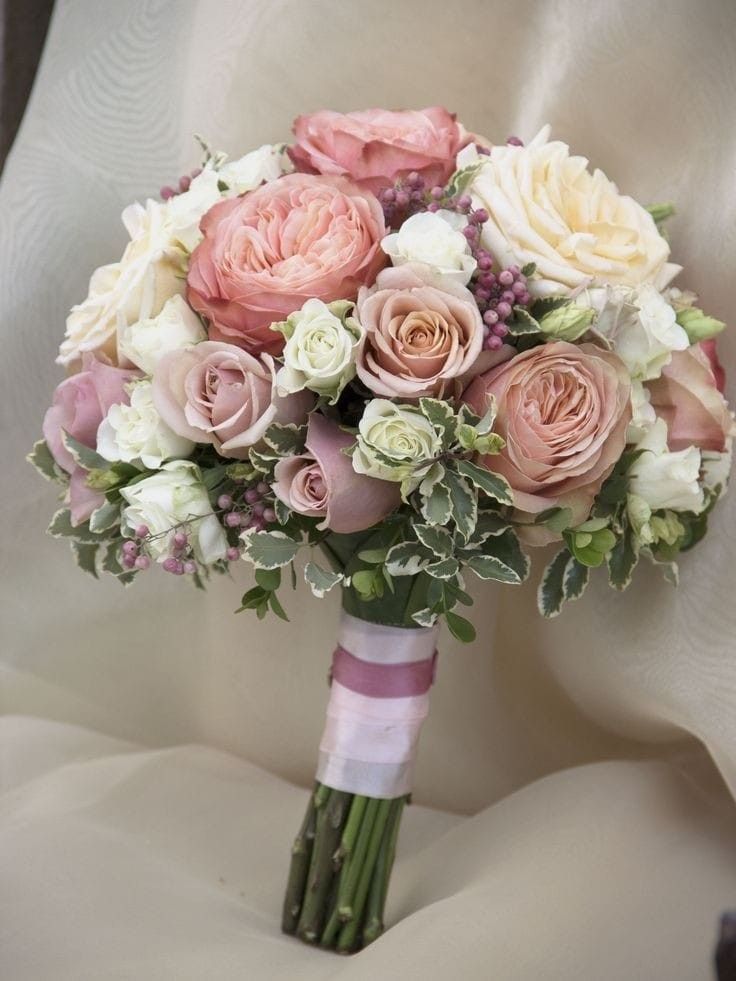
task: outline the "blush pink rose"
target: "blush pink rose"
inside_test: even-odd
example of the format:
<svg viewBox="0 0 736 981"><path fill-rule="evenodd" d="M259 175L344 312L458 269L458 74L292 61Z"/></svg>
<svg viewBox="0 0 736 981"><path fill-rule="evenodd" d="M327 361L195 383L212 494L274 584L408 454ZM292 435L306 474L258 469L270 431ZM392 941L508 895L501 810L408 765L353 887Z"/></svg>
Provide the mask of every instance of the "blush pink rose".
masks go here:
<svg viewBox="0 0 736 981"><path fill-rule="evenodd" d="M733 434L733 420L726 401L718 389L717 382L712 363L707 354L696 345L682 352L674 351L670 363L663 368L660 378L647 383L650 395L651 404L658 415L665 419L668 429L668 447L675 452L693 445L701 449L719 452L725 451L727 438Z"/></svg>
<svg viewBox="0 0 736 981"><path fill-rule="evenodd" d="M62 433L66 432L79 442L92 449L96 449L97 430L112 404L126 404L130 401L124 385L142 375L139 371L114 367L96 359L91 353L83 354L81 371L63 380L55 390L51 407L46 412L42 426L43 436L56 463L70 475L69 498L72 524L78 525L87 520L95 509L104 503L104 495L85 486L86 471L77 465L72 455L63 444Z"/></svg>
<svg viewBox="0 0 736 981"><path fill-rule="evenodd" d="M361 186L377 192L413 172L420 174L428 187L446 182L455 169L455 156L472 138L456 120L455 115L440 107L431 107L421 110L395 111L372 109L343 114L327 110L300 116L295 120L293 128L296 140L289 153L297 169L305 172L348 177Z"/></svg>
<svg viewBox="0 0 736 981"><path fill-rule="evenodd" d="M200 223L204 237L190 258L187 298L192 307L209 321L209 339L231 342L252 353L279 353L285 344L283 335L270 329L271 323L282 321L312 297L326 302L355 299L360 286L373 280L387 259L379 246L385 231L383 211L376 197L343 179L291 174L239 197L222 201L209 210Z"/></svg>
<svg viewBox="0 0 736 981"><path fill-rule="evenodd" d="M423 268L412 263L380 272L373 289L363 288L358 295L357 316L365 331L357 356L357 373L365 385L375 394L387 397L416 398L423 396L441 397L451 384L464 377L475 367L481 354L484 335L482 320L474 299L466 288L445 277L422 277ZM487 358L480 370L490 368Z"/></svg>
<svg viewBox="0 0 736 981"><path fill-rule="evenodd" d="M337 424L315 412L309 418L305 454L281 459L275 467L274 494L296 513L323 519L317 527L343 534L348 534L370 528L397 508L400 503L400 492L397 484L356 473L350 458L341 451L355 442L354 437L340 429Z"/></svg>
<svg viewBox="0 0 736 981"><path fill-rule="evenodd" d="M718 356L716 338L711 338L700 342L700 348L706 355L710 363L718 391L723 394L725 390L726 378L725 370Z"/></svg>
<svg viewBox="0 0 736 981"><path fill-rule="evenodd" d="M481 416L487 406L489 394L495 396L499 410L495 428L507 442L500 454L479 459L480 463L504 476L512 488L515 506L523 513L534 514L555 506L571 508L573 525L584 521L601 486L624 451L627 427L631 417L630 379L624 364L616 355L592 344L574 345L562 341L534 347L472 381L463 398Z"/></svg>
<svg viewBox="0 0 736 981"><path fill-rule="evenodd" d="M312 393L302 392L283 398L278 395L275 385L276 366L269 354L258 358L233 345L214 341L207 341L165 354L153 370L153 401L161 417L174 432L197 443L211 443L222 456L237 458L247 458L248 448L260 442L267 428L274 423L303 423L314 400Z"/></svg>

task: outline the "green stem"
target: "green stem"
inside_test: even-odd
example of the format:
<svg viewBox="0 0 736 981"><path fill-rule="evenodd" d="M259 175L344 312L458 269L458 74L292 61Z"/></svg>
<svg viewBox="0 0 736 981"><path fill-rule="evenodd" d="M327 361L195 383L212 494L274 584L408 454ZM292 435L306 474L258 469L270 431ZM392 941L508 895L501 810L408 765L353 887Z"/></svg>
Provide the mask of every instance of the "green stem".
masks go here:
<svg viewBox="0 0 736 981"><path fill-rule="evenodd" d="M303 822L292 847L290 868L282 915L282 932L292 935L296 933L312 851L315 833L317 811L315 801L315 792L309 796L309 801Z"/></svg>
<svg viewBox="0 0 736 981"><path fill-rule="evenodd" d="M357 885L352 903L352 918L345 924L340 932L336 948L338 952L348 953L355 949L358 938L358 932L366 902L373 872L392 805L392 800L378 800L375 818L365 859L360 869Z"/></svg>
<svg viewBox="0 0 736 981"><path fill-rule="evenodd" d="M364 814L357 837L354 851L343 868L338 895L337 909L339 917L345 923L353 918L353 902L358 885L361 871L369 846L380 800L370 798L367 802Z"/></svg>
<svg viewBox="0 0 736 981"><path fill-rule="evenodd" d="M324 805L318 811L315 841L310 863L305 893L297 928L297 935L307 943L316 943L321 933L326 914L327 900L335 871L334 857L339 841L343 823L352 795L348 793L325 788L327 796Z"/></svg>
<svg viewBox="0 0 736 981"><path fill-rule="evenodd" d="M368 798L357 794L353 799L349 814L335 858L337 865L341 866L336 897L320 941L322 946L329 947L333 944L341 926L340 907L339 898L344 880L347 874L347 867L355 845L368 802Z"/></svg>
<svg viewBox="0 0 736 981"><path fill-rule="evenodd" d="M394 858L399 826L405 798L399 798L392 801L385 832L382 838L368 896L365 921L362 934L362 945L366 946L378 938L384 930L384 912L389 880Z"/></svg>

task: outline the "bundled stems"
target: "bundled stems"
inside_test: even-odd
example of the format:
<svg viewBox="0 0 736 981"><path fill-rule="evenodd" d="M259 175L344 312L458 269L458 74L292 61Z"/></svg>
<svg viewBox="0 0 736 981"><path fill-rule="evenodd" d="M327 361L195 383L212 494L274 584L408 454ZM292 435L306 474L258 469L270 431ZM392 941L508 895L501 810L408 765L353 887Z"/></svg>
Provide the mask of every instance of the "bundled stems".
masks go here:
<svg viewBox="0 0 736 981"><path fill-rule="evenodd" d="M317 784L310 798L304 820L294 843L282 917L282 930L307 942L343 953L352 953L376 939L384 930L384 910L402 811L405 801L403 797L391 800L371 798L339 791Z"/></svg>

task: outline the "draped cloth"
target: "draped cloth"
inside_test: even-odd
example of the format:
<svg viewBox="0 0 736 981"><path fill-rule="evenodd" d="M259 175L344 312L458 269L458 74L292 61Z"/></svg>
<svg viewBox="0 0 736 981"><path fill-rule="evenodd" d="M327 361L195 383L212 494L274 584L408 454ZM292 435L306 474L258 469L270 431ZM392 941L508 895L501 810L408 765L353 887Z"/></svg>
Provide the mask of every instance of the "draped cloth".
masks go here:
<svg viewBox="0 0 736 981"><path fill-rule="evenodd" d="M736 77L736 8L726 0L688 3L463 0L453 3L376 0L63 0L57 3L32 98L0 183L0 316L3 411L0 702L0 969L11 981L232 978L487 978L706 981L720 911L736 904L736 831L731 793L736 789L736 706L735 609L736 493L716 509L709 538L684 560L679 591L643 568L629 594L614 596L600 579L553 624L537 618L533 583L520 588L473 585L478 641L464 649L442 633L432 708L421 737L413 806L407 809L389 907L389 930L376 944L347 961L307 949L277 931L289 847L313 776L327 696L325 680L338 624L338 596L319 603L302 587L284 598L291 622L260 622L231 614L251 580L246 566L196 596L178 579L153 572L129 590L76 573L65 545L43 536L55 493L23 463L60 373L53 362L68 307L84 297L92 268L120 257L125 238L119 211L198 165L194 131L232 154L287 137L292 116L322 107L448 105L470 129L496 140L531 137L544 122L641 202L676 201L670 232L675 259L686 267L678 283L698 291L709 314L731 320L736 258L736 130L731 124ZM719 343L726 370L736 372L736 331Z"/></svg>

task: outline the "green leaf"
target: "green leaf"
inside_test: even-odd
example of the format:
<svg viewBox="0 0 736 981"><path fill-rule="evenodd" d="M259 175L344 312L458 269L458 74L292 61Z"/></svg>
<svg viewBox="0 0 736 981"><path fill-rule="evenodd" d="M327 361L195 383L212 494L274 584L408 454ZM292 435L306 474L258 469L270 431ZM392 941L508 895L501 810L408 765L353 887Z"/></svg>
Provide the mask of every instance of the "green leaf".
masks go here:
<svg viewBox="0 0 736 981"><path fill-rule="evenodd" d="M269 592L278 589L281 584L281 568L258 568L255 572L255 579L257 584L265 591Z"/></svg>
<svg viewBox="0 0 736 981"><path fill-rule="evenodd" d="M430 564L426 566L426 572L434 578L441 579L449 579L453 578L458 574L460 566L458 561L454 557L449 557Z"/></svg>
<svg viewBox="0 0 736 981"><path fill-rule="evenodd" d="M437 618L437 614L427 607L412 614L412 618L420 627L432 627L436 622Z"/></svg>
<svg viewBox="0 0 736 981"><path fill-rule="evenodd" d="M512 309L514 315L512 321L507 321L506 325L508 329L509 335L516 337L540 334L541 330L539 323L524 307L516 306Z"/></svg>
<svg viewBox="0 0 736 981"><path fill-rule="evenodd" d="M513 506L513 497L511 489L504 477L466 460L457 460L454 465L458 473L469 480L481 491L487 496L501 504Z"/></svg>
<svg viewBox="0 0 736 981"><path fill-rule="evenodd" d="M67 450L70 452L77 464L87 471L95 469L108 469L111 463L93 450L81 443L64 430L62 430L62 441Z"/></svg>
<svg viewBox="0 0 736 981"><path fill-rule="evenodd" d="M335 586L342 582L344 578L342 573L325 570L315 563L310 561L306 565L304 571L304 577L311 589L313 594L320 599Z"/></svg>
<svg viewBox="0 0 736 981"><path fill-rule="evenodd" d="M698 307L681 308L677 313L676 318L677 322L687 334L691 345L716 336L725 329L725 323L717 319L704 314Z"/></svg>
<svg viewBox="0 0 736 981"><path fill-rule="evenodd" d="M276 569L289 564L295 557L301 544L280 531L272 531L270 532L252 532L243 536L243 556L259 569Z"/></svg>
<svg viewBox="0 0 736 981"><path fill-rule="evenodd" d="M86 544L75 541L72 541L72 550L79 568L93 576L95 579L99 578L97 570L97 557L99 546L96 544Z"/></svg>
<svg viewBox="0 0 736 981"><path fill-rule="evenodd" d="M119 543L115 542L107 546L102 562L102 570L113 575L119 576L125 572L120 562L120 548Z"/></svg>
<svg viewBox="0 0 736 981"><path fill-rule="evenodd" d="M675 204L669 203L660 203L649 205L646 209L652 217L657 225L661 225L665 221L674 215L676 212Z"/></svg>
<svg viewBox="0 0 736 981"><path fill-rule="evenodd" d="M476 632L472 623L463 617L450 611L445 614L448 627L452 635L457 639L463 643L470 643L474 641L476 637Z"/></svg>
<svg viewBox="0 0 736 981"><path fill-rule="evenodd" d="M61 468L56 463L44 439L40 439L34 445L31 453L26 456L26 460L46 479L53 482L68 483L69 475Z"/></svg>
<svg viewBox="0 0 736 981"><path fill-rule="evenodd" d="M255 586L246 592L241 599L241 606L234 612L241 612L250 609L256 609L267 601L268 592L263 589L259 586Z"/></svg>
<svg viewBox="0 0 736 981"><path fill-rule="evenodd" d="M435 483L428 494L422 499L420 507L424 519L430 524L444 526L449 521L452 511L452 503L449 489L445 483Z"/></svg>
<svg viewBox="0 0 736 981"><path fill-rule="evenodd" d="M367 564L376 565L380 564L384 562L389 550L388 546L384 548L369 549L358 552L358 558Z"/></svg>
<svg viewBox="0 0 736 981"><path fill-rule="evenodd" d="M275 496L274 501L274 509L277 521L281 525L285 525L289 520L292 514L292 513L288 506L279 498Z"/></svg>
<svg viewBox="0 0 736 981"><path fill-rule="evenodd" d="M524 581L528 577L530 569L530 560L521 547L517 534L510 528L498 535L487 538L483 544L483 554L500 560L517 575L520 581Z"/></svg>
<svg viewBox="0 0 736 981"><path fill-rule="evenodd" d="M433 426L442 439L447 449L454 443L456 436L456 420L453 410L447 402L429 398L420 398L419 405L422 413Z"/></svg>
<svg viewBox="0 0 736 981"><path fill-rule="evenodd" d="M491 511L480 511L476 524L476 529L470 541L474 544L482 544L489 536L497 536L503 533L509 529L509 524L498 513Z"/></svg>
<svg viewBox="0 0 736 981"><path fill-rule="evenodd" d="M467 559L466 565L480 578L486 580L492 580L515 585L520 584L522 580L516 572L499 558L490 555L476 554Z"/></svg>
<svg viewBox="0 0 736 981"><path fill-rule="evenodd" d="M268 602L272 611L273 611L275 615L284 621L289 623L289 619L277 597L276 592L273 591L269 593Z"/></svg>
<svg viewBox="0 0 736 981"><path fill-rule="evenodd" d="M110 530L120 523L120 503L115 503L106 502L93 512L89 520L89 527L91 532L96 533Z"/></svg>
<svg viewBox="0 0 736 981"><path fill-rule="evenodd" d="M445 478L445 483L450 493L451 511L451 516L461 537L467 541L474 531L477 519L477 497L470 482L458 474L448 471Z"/></svg>
<svg viewBox="0 0 736 981"><path fill-rule="evenodd" d="M569 528L573 515L572 509L564 507L553 507L539 514L534 521L534 525L543 524L550 530L557 533L561 533Z"/></svg>
<svg viewBox="0 0 736 981"><path fill-rule="evenodd" d="M621 591L627 588L631 581L633 572L638 562L639 557L633 532L627 523L622 534L618 539L608 556L608 572L610 585L615 589Z"/></svg>
<svg viewBox="0 0 736 981"><path fill-rule="evenodd" d="M387 554L385 566L391 576L399 576L414 575L426 568L433 558L432 554L420 544L413 542L403 542L392 547Z"/></svg>
<svg viewBox="0 0 736 981"><path fill-rule="evenodd" d="M567 564L564 572L563 581L563 591L565 600L569 601L579 599L588 583L590 570L589 566L578 562L575 558L571 558Z"/></svg>
<svg viewBox="0 0 736 981"><path fill-rule="evenodd" d="M539 610L546 619L556 617L560 612L565 600L564 589L564 578L567 566L571 556L566 547L559 552L546 568L539 586L537 596Z"/></svg>
<svg viewBox="0 0 736 981"><path fill-rule="evenodd" d="M445 528L434 525L414 524L412 527L419 541L432 552L439 556L446 557L452 553L454 543L451 535Z"/></svg>
<svg viewBox="0 0 736 981"><path fill-rule="evenodd" d="M263 439L266 444L279 455L287 456L299 454L303 452L306 435L306 426L298 427L292 424L283 425L273 424L266 430Z"/></svg>
<svg viewBox="0 0 736 981"><path fill-rule="evenodd" d="M108 539L109 535L105 533L95 533L91 531L87 522L77 526L71 525L71 512L67 509L60 509L54 516L47 530L52 537L67 537L72 538L81 543L90 544L98 544Z"/></svg>
<svg viewBox="0 0 736 981"><path fill-rule="evenodd" d="M534 275L536 271L536 263L532 262L529 262L522 267L521 272L526 278L528 278Z"/></svg>

